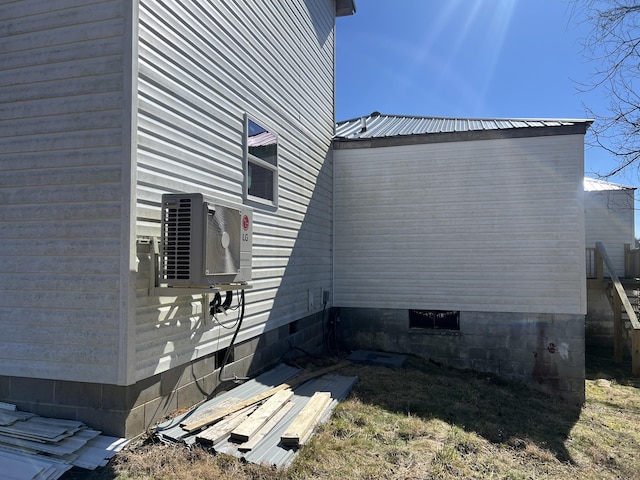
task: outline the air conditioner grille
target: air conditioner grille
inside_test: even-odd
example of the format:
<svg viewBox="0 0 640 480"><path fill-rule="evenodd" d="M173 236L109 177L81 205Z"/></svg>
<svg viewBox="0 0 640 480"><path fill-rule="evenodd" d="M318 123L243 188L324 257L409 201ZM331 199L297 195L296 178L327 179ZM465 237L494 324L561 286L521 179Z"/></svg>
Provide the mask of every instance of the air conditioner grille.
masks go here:
<svg viewBox="0 0 640 480"><path fill-rule="evenodd" d="M162 275L165 280L175 280L179 279L188 280L191 275L190 271L193 241L192 236L192 231L193 203L191 198L179 198L176 202L168 203L164 205L163 213L164 217L162 237L164 258Z"/></svg>

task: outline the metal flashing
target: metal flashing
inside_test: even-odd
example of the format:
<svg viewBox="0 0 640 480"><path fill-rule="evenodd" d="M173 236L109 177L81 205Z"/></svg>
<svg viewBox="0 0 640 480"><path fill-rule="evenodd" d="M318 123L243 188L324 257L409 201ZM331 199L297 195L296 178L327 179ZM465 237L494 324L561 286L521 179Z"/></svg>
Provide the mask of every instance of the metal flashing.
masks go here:
<svg viewBox="0 0 640 480"><path fill-rule="evenodd" d="M108 460L126 445L127 439L104 436L98 431L89 428L80 421L49 418L15 410L0 409L0 464L4 468L0 476L17 480L42 479L55 480L75 466L91 470L107 464Z"/></svg>

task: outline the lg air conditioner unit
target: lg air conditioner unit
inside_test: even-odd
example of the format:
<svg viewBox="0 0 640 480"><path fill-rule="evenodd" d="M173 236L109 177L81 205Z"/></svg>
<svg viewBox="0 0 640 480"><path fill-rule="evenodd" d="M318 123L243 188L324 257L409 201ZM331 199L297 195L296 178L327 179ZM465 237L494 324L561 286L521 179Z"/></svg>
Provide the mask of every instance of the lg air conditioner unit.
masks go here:
<svg viewBox="0 0 640 480"><path fill-rule="evenodd" d="M160 254L160 281L170 286L200 286L245 283L251 279L252 263L252 210L243 206L231 207L208 201L201 193L181 193L179 194L163 194L162 199Z"/></svg>

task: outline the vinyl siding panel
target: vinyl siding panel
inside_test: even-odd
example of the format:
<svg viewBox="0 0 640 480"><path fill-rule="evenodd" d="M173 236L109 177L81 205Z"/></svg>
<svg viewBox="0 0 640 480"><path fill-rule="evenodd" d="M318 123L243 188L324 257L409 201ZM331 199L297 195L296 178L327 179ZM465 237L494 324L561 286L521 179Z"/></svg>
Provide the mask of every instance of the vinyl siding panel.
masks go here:
<svg viewBox="0 0 640 480"><path fill-rule="evenodd" d="M77 0L27 0L0 5L0 223L0 361L3 375L113 383L117 381L120 333L120 275L122 218L123 116L124 9L121 1L82 2Z"/></svg>
<svg viewBox="0 0 640 480"><path fill-rule="evenodd" d="M334 5L332 1L244 2L230 0L215 2L192 0L179 3L139 2L137 200L138 236L159 236L159 201L163 192L199 192L223 202L242 203L244 174L243 156L244 114L278 134L279 176L279 202L277 210L254 207L252 289L247 292L247 310L238 343L312 313L308 305L309 289L319 301L322 288L331 288L332 174L330 148L333 130ZM138 250L138 297L136 321L138 380L226 347L234 331L218 326L207 314L209 300L196 296L148 298L148 246L141 244ZM227 321L236 319L230 312Z"/></svg>
<svg viewBox="0 0 640 480"><path fill-rule="evenodd" d="M599 191L585 192L585 221L586 247L595 247L596 242L602 242L614 266L616 274L621 277L625 275L624 260L624 243L634 246L634 190L612 190L608 191Z"/></svg>
<svg viewBox="0 0 640 480"><path fill-rule="evenodd" d="M585 313L584 220L582 199L583 157L583 135L545 137L476 141L335 151L335 203L341 207L335 210L335 305L347 307L402 308L475 311L559 313Z"/></svg>

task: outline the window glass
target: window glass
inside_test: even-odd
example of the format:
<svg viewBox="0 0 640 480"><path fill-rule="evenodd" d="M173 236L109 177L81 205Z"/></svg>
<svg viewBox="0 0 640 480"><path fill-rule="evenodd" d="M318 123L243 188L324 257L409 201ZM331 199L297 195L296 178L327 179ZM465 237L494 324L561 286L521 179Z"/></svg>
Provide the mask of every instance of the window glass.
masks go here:
<svg viewBox="0 0 640 480"><path fill-rule="evenodd" d="M246 153L245 190L247 199L273 206L277 206L278 156L277 157L278 138L276 134L251 119L247 118L246 123Z"/></svg>
<svg viewBox="0 0 640 480"><path fill-rule="evenodd" d="M277 137L274 133L270 132L251 120L248 120L248 137L247 142L249 155L256 157L275 166L277 165Z"/></svg>
<svg viewBox="0 0 640 480"><path fill-rule="evenodd" d="M257 165L249 161L248 168L248 195L258 197L269 200L274 200L273 172L267 169Z"/></svg>

